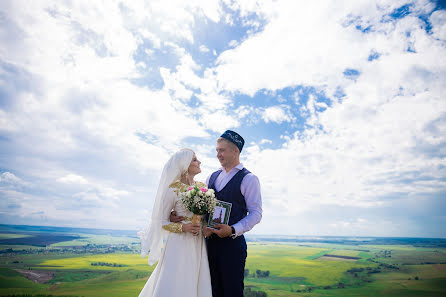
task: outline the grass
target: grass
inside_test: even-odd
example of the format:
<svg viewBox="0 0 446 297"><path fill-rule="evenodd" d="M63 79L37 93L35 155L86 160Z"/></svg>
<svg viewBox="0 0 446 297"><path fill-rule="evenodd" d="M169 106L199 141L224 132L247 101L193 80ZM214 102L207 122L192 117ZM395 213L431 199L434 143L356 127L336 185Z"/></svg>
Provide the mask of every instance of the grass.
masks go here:
<svg viewBox="0 0 446 297"><path fill-rule="evenodd" d="M103 275L103 272L90 271L86 270L87 271L56 271L54 278L47 283L52 284L56 284L60 282L74 282L81 281L86 279L90 279L99 277Z"/></svg>
<svg viewBox="0 0 446 297"><path fill-rule="evenodd" d="M39 263L39 269L55 269L52 267L58 267L58 269L67 270L84 270L86 269L94 271L94 270L101 271L125 271L131 268L148 272L152 271L154 267L147 265L147 258L143 258L138 254L103 254L101 255L88 255L64 258L45 260ZM100 262L115 263L125 265L127 266L125 267L93 266L90 264L96 262Z"/></svg>
<svg viewBox="0 0 446 297"><path fill-rule="evenodd" d="M342 250L337 250L330 252L329 253L329 254L341 256L358 257L359 257L359 255L360 251L356 250L344 250L340 249Z"/></svg>
<svg viewBox="0 0 446 297"><path fill-rule="evenodd" d="M344 272L352 268L359 268L377 265L372 263L350 262L342 261L342 258L338 261L327 261L315 259L328 251L326 249L301 247L282 245L252 245L250 244L248 248L248 257L246 267L252 273L258 269L263 270L269 270L271 275L275 277L289 278L304 277L308 284L319 285L323 286L335 284L344 278ZM250 282L257 282L254 279Z"/></svg>
<svg viewBox="0 0 446 297"><path fill-rule="evenodd" d="M345 272L352 268L375 267L379 264L366 260L391 246L367 246L354 246L326 245L305 246L293 244L271 244L249 243L246 268L250 270L250 275L245 280L245 285L257 290L265 291L269 297L280 296L345 297L362 296L366 297L407 296L446 296L446 264L422 264L428 259L439 263L446 261L446 249L418 248L407 246L396 246L392 251L390 258L377 258L378 262L397 263L400 270L386 270L381 273L367 275L367 270L358 274L358 278ZM98 297L106 296L115 297L137 296L145 284L154 267L147 265L147 258L141 258L139 254L122 253L118 254L51 254L17 255L10 257L0 257L0 296L15 294L37 294L70 295ZM50 270L55 272L55 278L47 284L35 284L11 268L26 268L29 267L38 270ZM360 257L360 260L350 262L339 260L326 261L317 258L326 253L347 256ZM256 278L251 275L258 270L270 270L270 278ZM125 267L91 266L92 262L105 262L126 265ZM343 289L333 289L340 281L348 286ZM316 288L311 292L296 292L308 289L310 287ZM363 281L367 279L374 280L370 284ZM331 289L323 289L324 286L331 286ZM406 262L413 263L406 266Z"/></svg>
<svg viewBox="0 0 446 297"><path fill-rule="evenodd" d="M363 248L375 250L382 250L401 251L413 251L418 249L411 245L362 245Z"/></svg>
<svg viewBox="0 0 446 297"><path fill-rule="evenodd" d="M334 251L333 249L329 250L323 250L317 253L310 256L305 257L304 259L311 260L313 260L319 258L328 253L330 253Z"/></svg>
<svg viewBox="0 0 446 297"><path fill-rule="evenodd" d="M393 251L390 258L380 258L380 261L389 263L402 264L406 264L410 265L419 264L444 263L446 263L446 253L438 251L423 250L419 249L413 250L399 250Z"/></svg>
<svg viewBox="0 0 446 297"><path fill-rule="evenodd" d="M52 244L51 243L50 247L54 247L77 246L84 246L90 244L95 244L99 245L106 244L131 244L140 242L138 238L134 237L120 236L121 237L106 235L100 235L80 234L83 238Z"/></svg>
<svg viewBox="0 0 446 297"><path fill-rule="evenodd" d="M21 275L20 273L12 269L8 268L0 267L0 277L4 277L8 278L15 277L20 277Z"/></svg>
<svg viewBox="0 0 446 297"><path fill-rule="evenodd" d="M0 245L0 250L13 249L11 250L18 251L34 249L32 250L41 249L44 248L39 246L26 245Z"/></svg>
<svg viewBox="0 0 446 297"><path fill-rule="evenodd" d="M31 235L21 234L4 233L0 233L0 241L1 239L18 238L28 237Z"/></svg>
<svg viewBox="0 0 446 297"><path fill-rule="evenodd" d="M134 280L120 281L109 282L105 284L103 283L89 283L83 282L71 287L67 286L61 287L56 290L58 294L72 295L102 297L133 297L138 295L146 283L147 279L138 279Z"/></svg>

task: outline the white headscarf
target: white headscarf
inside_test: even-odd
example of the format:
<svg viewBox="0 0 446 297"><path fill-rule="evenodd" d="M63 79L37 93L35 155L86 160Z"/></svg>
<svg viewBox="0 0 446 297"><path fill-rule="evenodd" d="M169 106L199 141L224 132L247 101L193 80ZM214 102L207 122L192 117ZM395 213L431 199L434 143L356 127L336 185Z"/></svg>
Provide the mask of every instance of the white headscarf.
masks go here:
<svg viewBox="0 0 446 297"><path fill-rule="evenodd" d="M160 258L163 245L163 238L166 231L162 227L162 223L163 219L162 214L162 202L169 189L169 185L173 182L180 179L182 174L186 172L192 160L194 153L191 149L182 149L173 155L164 166L157 192L152 212L151 221L142 231L137 233L141 240L141 256L145 257L148 251L150 251L148 260L148 264L151 265L155 264Z"/></svg>

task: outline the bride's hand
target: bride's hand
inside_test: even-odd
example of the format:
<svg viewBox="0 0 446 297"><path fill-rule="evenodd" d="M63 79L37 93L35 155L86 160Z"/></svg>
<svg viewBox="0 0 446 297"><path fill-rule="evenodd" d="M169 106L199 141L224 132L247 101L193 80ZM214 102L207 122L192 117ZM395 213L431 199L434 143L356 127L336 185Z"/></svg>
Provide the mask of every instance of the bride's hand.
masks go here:
<svg viewBox="0 0 446 297"><path fill-rule="evenodd" d="M182 227L183 232L187 232L192 234L196 236L199 234L201 228L200 224L193 224L189 223L191 224L183 224Z"/></svg>

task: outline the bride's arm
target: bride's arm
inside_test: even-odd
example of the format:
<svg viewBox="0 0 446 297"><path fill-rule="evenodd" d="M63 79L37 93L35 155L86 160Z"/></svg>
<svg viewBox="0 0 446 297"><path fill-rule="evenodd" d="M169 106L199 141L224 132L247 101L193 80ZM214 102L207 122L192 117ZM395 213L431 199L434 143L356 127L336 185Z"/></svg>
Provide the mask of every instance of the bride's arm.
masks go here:
<svg viewBox="0 0 446 297"><path fill-rule="evenodd" d="M176 196L176 193L171 189L169 189L166 194L166 196L163 200L162 210L163 212L162 216L163 218L162 228L168 231L176 233L180 233L183 232L182 228L182 224L181 222L175 223L171 223L169 220L169 216L170 218L171 211L174 207L175 200Z"/></svg>
<svg viewBox="0 0 446 297"><path fill-rule="evenodd" d="M200 232L200 224L190 224L174 223L170 222L169 218L171 213L171 211L174 207L175 202L177 195L172 189L169 189L163 202L162 209L163 207L163 221L162 228L168 231L175 233L189 232L190 233L196 235Z"/></svg>

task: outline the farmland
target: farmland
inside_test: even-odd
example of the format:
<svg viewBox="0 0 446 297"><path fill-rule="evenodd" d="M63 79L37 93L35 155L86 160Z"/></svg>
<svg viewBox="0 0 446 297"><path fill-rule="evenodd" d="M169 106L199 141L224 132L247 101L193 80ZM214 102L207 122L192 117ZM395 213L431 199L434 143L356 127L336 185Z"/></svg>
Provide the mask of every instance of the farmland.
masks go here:
<svg viewBox="0 0 446 297"><path fill-rule="evenodd" d="M311 241L297 238L294 242L288 239L283 241L276 237L264 238L248 237L248 255L245 274L245 287L255 291L263 291L269 296L446 296L446 250L444 240L408 241L388 239L387 245L385 239L352 241L340 239L326 238ZM0 230L0 240L14 239L13 244L0 244L0 297L16 294L37 294L73 296L137 296L155 267L146 265L148 260L140 257L138 239L130 234L97 234L93 231L84 230L80 232L61 232L34 230L8 232ZM40 237L44 242L36 242Z"/></svg>

